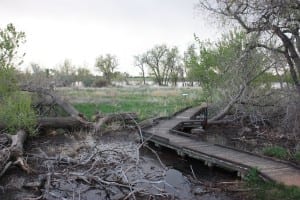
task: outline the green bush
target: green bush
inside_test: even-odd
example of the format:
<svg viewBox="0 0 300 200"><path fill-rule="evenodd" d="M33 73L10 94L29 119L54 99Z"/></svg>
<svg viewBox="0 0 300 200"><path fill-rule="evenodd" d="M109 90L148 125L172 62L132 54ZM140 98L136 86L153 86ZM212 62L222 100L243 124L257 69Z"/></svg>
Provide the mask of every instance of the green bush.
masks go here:
<svg viewBox="0 0 300 200"><path fill-rule="evenodd" d="M34 128L36 124L36 115L31 107L31 98L28 94L19 92L16 92L11 95L7 96L5 96L2 100L0 106L0 121L6 125L9 131L9 132L13 133L19 129L24 129L28 131L31 135L35 134Z"/></svg>
<svg viewBox="0 0 300 200"><path fill-rule="evenodd" d="M244 179L248 185L254 186L253 185L261 183L262 180L261 179L259 176L259 173L257 169L255 168L252 169L251 168L247 174Z"/></svg>
<svg viewBox="0 0 300 200"><path fill-rule="evenodd" d="M300 151L299 151L295 153L294 156L296 161L300 162Z"/></svg>
<svg viewBox="0 0 300 200"><path fill-rule="evenodd" d="M19 45L25 42L25 33L16 30L13 24L8 24L4 29L0 28L0 122L4 124L7 128L10 133L14 133L17 129L24 129L30 133L30 134L34 134L34 128L36 124L36 116L31 106L31 99L29 95L25 93L20 92L18 86L18 80L16 67L20 65L23 61L21 56L18 55L18 49Z"/></svg>
<svg viewBox="0 0 300 200"><path fill-rule="evenodd" d="M102 88L100 87L105 87L109 85L109 82L106 80L102 78L99 78L93 82L92 86Z"/></svg>
<svg viewBox="0 0 300 200"><path fill-rule="evenodd" d="M287 150L282 147L277 146L273 146L271 147L267 147L263 149L263 153L264 155L273 157L281 159L287 158L288 154Z"/></svg>
<svg viewBox="0 0 300 200"><path fill-rule="evenodd" d="M0 67L0 100L5 97L2 97L8 95L11 93L17 90L17 86L16 72L14 68L4 68Z"/></svg>
<svg viewBox="0 0 300 200"><path fill-rule="evenodd" d="M294 186L287 186L280 184L275 183L262 180L259 176L259 173L257 169L251 169L245 178L245 180L247 184L247 188L249 187L253 189L251 193L253 199L262 200L281 200L285 199L292 200L299 200L300 198L300 190L298 187Z"/></svg>

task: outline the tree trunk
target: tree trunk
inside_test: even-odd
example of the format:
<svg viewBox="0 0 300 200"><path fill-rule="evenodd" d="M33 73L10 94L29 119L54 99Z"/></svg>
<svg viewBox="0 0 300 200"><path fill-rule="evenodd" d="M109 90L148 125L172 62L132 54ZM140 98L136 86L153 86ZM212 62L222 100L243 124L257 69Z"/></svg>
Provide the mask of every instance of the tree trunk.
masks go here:
<svg viewBox="0 0 300 200"><path fill-rule="evenodd" d="M95 118L98 120L93 124L94 130L95 132L99 132L103 126L105 124L112 123L110 122L117 121L122 121L127 124L136 124L137 117L136 113L119 113L115 114L110 114L103 117L102 116L98 117L96 116Z"/></svg>
<svg viewBox="0 0 300 200"><path fill-rule="evenodd" d="M53 92L47 89L41 88L36 88L31 86L25 85L26 86L21 86L22 91L35 92L42 95L50 96L54 102L58 105L67 113L71 116L78 118L80 120L85 120L85 118L83 114L79 112L65 99L57 95Z"/></svg>
<svg viewBox="0 0 300 200"><path fill-rule="evenodd" d="M14 164L19 166L28 173L31 171L29 167L23 157L23 145L27 137L27 133L23 130L19 130L16 134L10 137L11 141L11 143L10 147L2 149L0 152L0 177L4 174L9 167Z"/></svg>
<svg viewBox="0 0 300 200"><path fill-rule="evenodd" d="M23 156L23 145L27 137L27 133L25 131L21 130L19 130L16 134L11 136L11 139L12 141L10 149L11 153L11 157L16 159Z"/></svg>
<svg viewBox="0 0 300 200"><path fill-rule="evenodd" d="M88 128L92 127L92 123L90 122L79 121L76 117L70 117L47 117L39 118L38 121L38 128L42 129L55 128L64 128L68 129L75 128Z"/></svg>
<svg viewBox="0 0 300 200"><path fill-rule="evenodd" d="M221 119L225 117L235 103L238 102L238 101L242 95L246 87L247 86L243 86L240 90L238 94L229 102L223 110L216 115L210 119L208 120L208 124Z"/></svg>

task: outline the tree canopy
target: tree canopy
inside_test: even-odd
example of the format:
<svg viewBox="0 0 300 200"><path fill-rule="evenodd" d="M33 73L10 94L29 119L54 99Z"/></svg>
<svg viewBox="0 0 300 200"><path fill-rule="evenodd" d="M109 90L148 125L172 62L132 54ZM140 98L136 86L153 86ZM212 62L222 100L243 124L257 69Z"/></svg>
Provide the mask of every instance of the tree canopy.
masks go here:
<svg viewBox="0 0 300 200"><path fill-rule="evenodd" d="M280 0L250 0L246 1L238 0L234 1L228 0L207 0L199 2L200 7L210 11L220 16L223 16L226 21L233 21L240 25L247 33L255 35L258 39L254 43L248 44L252 48L263 48L267 50L275 52L284 56L290 72L293 82L300 94L300 38L299 34L300 28L300 2L297 0L288 0L284 1Z"/></svg>
<svg viewBox="0 0 300 200"><path fill-rule="evenodd" d="M116 56L109 54L104 55L106 56L101 55L98 57L96 59L95 67L100 71L107 82L109 84L111 84L113 77L114 79L115 74L115 70L118 65L118 62Z"/></svg>
<svg viewBox="0 0 300 200"><path fill-rule="evenodd" d="M154 77L155 82L157 82L159 86L160 85L168 85L170 79L176 82L176 80L182 68L180 62L180 58L178 48L176 47L169 48L167 45L163 44L161 45L157 45L155 46L151 49L144 53L140 55L135 57L136 62L139 66L143 66L144 64L148 67L150 72Z"/></svg>

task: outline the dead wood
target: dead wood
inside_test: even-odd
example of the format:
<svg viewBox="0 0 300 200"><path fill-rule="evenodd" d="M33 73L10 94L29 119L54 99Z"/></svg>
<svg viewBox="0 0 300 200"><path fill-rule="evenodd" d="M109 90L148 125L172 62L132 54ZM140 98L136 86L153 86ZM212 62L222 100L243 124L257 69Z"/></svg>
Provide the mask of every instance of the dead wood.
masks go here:
<svg viewBox="0 0 300 200"><path fill-rule="evenodd" d="M23 130L19 130L15 135L11 136L11 143L9 147L5 148L0 151L0 163L1 163L0 167L1 172L0 173L0 177L5 174L5 173L10 166L14 164L19 166L24 170L29 173L31 171L29 167L23 157L23 145L27 137L27 133Z"/></svg>
<svg viewBox="0 0 300 200"><path fill-rule="evenodd" d="M25 131L21 130L19 130L16 134L11 137L12 142L10 147L11 157L16 159L16 158L24 156L23 155L23 145L27 137L27 133Z"/></svg>
<svg viewBox="0 0 300 200"><path fill-rule="evenodd" d="M53 90L42 88L40 88L28 85L25 85L20 88L25 91L32 92L39 94L45 102L44 103L48 104L54 103L63 109L63 110L70 115L67 117L45 117L39 118L37 126L40 128L72 128L93 128L95 132L99 132L101 128L105 125L115 121L120 121L125 123L123 124L136 124L137 117L136 113L122 113L103 115L99 113L93 117L96 121L93 123L88 121L85 116L81 113L75 108L65 99L54 93ZM4 126L0 124L1 130ZM38 104L42 104L41 100Z"/></svg>
<svg viewBox="0 0 300 200"><path fill-rule="evenodd" d="M223 110L222 110L216 115L210 119L208 120L208 124L212 123L212 122L220 120L226 116L234 104L237 103L244 92L246 88L246 86L243 86L240 90L238 94L233 98L231 100L225 107Z"/></svg>
<svg viewBox="0 0 300 200"><path fill-rule="evenodd" d="M74 117L70 116L72 117L47 117L39 118L38 121L38 127L41 129L46 129L53 128L51 129L62 128L66 129L77 128L87 128L91 127L92 123L89 122L84 120L78 120L78 118Z"/></svg>
<svg viewBox="0 0 300 200"><path fill-rule="evenodd" d="M135 113L117 113L115 114L110 114L103 116L105 117L96 117L96 119L98 118L98 121L93 124L94 130L95 132L99 132L104 125L116 121L121 121L125 123L126 124L135 124L137 118L137 114Z"/></svg>
<svg viewBox="0 0 300 200"><path fill-rule="evenodd" d="M166 197L171 196L163 189L162 184L171 188L172 186L165 182L164 177L166 169L151 171L144 170L143 166L143 162L137 162L139 160L139 154L134 153L141 146L137 144L134 146L130 143L126 146L120 146L119 143L106 144L101 144L91 147L88 152L89 152L85 159L80 156L75 157L73 162L66 163L66 167L61 168L57 168L54 172L47 172L47 180L42 184L36 181L28 183L24 186L29 187L38 187L44 199L50 198L61 199L62 197L61 193L57 193L56 191L63 191L71 197L77 196L84 193L91 188L96 188L103 189L105 193L105 196L110 196L110 199L133 199L137 196L152 197L159 196ZM52 165L56 165L62 162L54 157L34 155L29 155L29 159L40 160L50 159L53 160ZM86 190L71 191L60 185L66 182L77 187L79 183L85 186ZM53 187L54 183L59 183L59 185ZM40 199L40 196L35 197ZM68 172L66 173L66 168Z"/></svg>
<svg viewBox="0 0 300 200"><path fill-rule="evenodd" d="M78 120L86 120L86 119L82 113L81 113L65 99L54 93L52 90L48 89L35 87L28 85L24 85L20 87L23 91L34 92L46 97L43 98L48 99L50 98L46 96L49 96L50 96L52 100L56 104L59 106L67 113L71 116L78 118ZM51 100L47 100L50 101L51 101Z"/></svg>
<svg viewBox="0 0 300 200"><path fill-rule="evenodd" d="M102 128L107 124L117 121L121 121L122 122L126 125L136 125L137 115L136 113L117 113L115 114L110 114L103 116L100 117L97 122L90 122L86 120L79 117L70 116L66 117L41 117L37 119L37 123L36 127L39 129L56 129L60 128L67 129L77 129L81 128L86 129L92 129L96 132L99 132L101 128ZM8 127L4 124L0 124L0 130L4 130Z"/></svg>
<svg viewBox="0 0 300 200"><path fill-rule="evenodd" d="M99 120L93 123L83 119L81 119L77 117L72 116L66 117L43 117L38 119L38 127L43 129L52 128L64 128L68 129L73 128L88 128L86 129L92 128L97 131L100 131L101 127L102 127L106 124L108 124L115 121L121 121L125 123L126 124L134 124L134 120L138 119L137 118L137 114L135 113L115 113L117 114L100 115L95 118Z"/></svg>
<svg viewBox="0 0 300 200"><path fill-rule="evenodd" d="M159 119L159 117L155 117L157 118L152 118L144 120L138 123L138 125L142 128L147 128L152 126L156 124L157 124L157 123Z"/></svg>

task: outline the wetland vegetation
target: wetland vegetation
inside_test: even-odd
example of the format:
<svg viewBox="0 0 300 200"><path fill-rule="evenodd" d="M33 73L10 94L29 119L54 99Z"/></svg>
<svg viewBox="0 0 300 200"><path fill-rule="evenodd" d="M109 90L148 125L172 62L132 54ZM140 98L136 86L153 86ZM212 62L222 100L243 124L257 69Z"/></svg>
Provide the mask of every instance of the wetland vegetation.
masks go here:
<svg viewBox="0 0 300 200"><path fill-rule="evenodd" d="M259 169L252 169L241 181L235 173L214 167L207 168L202 162L188 157L177 156L173 151L144 141L142 135L143 126L151 126L157 122L153 118L167 117L184 108L205 103L208 111L192 138L217 145L222 145L262 157L267 156L293 167L294 171L289 177L299 176L300 162L300 27L299 20L300 3L296 0L281 1L253 0L246 1L214 0L204 0L197 3L195 10L208 14L213 21L221 22L228 29L218 40L208 41L195 34L190 38L194 41L183 50L178 47L162 43L143 50L133 57L132 68L139 71L139 76L132 77L128 72L118 71L119 58L109 52L96 56L94 66L75 66L70 59L66 59L55 68L51 66L42 66L36 63L24 64L24 53L20 47L26 43L26 34L10 23L0 27L0 199L49 199L105 199L109 200L122 199L231 199L266 199L275 200L284 199L295 200L300 198L299 179L296 186L287 186L261 179ZM192 135L191 127L187 132Z"/></svg>

